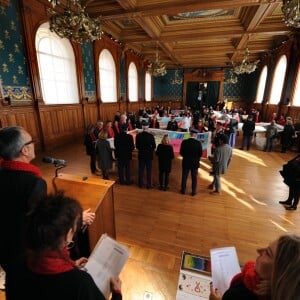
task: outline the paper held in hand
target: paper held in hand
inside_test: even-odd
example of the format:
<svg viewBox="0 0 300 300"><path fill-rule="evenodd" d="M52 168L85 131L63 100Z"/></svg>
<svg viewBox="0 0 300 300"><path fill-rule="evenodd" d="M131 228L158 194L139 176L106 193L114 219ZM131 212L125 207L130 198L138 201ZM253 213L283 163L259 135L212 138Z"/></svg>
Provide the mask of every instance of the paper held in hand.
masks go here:
<svg viewBox="0 0 300 300"><path fill-rule="evenodd" d="M126 246L121 244L106 234L103 234L100 238L91 254L87 263L85 267L87 271L93 278L96 284L103 294L107 300L110 294L110 281L111 277L118 277L127 260L129 257L129 250Z"/></svg>
<svg viewBox="0 0 300 300"><path fill-rule="evenodd" d="M241 272L235 247L225 247L223 248L215 248L210 250L211 262L211 267L213 286L219 290L222 295L223 295L225 291L229 288L232 278L237 274Z"/></svg>

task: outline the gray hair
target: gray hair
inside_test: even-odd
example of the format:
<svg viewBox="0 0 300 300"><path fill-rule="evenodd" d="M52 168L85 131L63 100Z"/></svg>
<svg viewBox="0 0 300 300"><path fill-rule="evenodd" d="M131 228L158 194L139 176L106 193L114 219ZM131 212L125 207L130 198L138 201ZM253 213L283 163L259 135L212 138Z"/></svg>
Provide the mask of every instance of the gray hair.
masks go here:
<svg viewBox="0 0 300 300"><path fill-rule="evenodd" d="M11 127L6 127L0 130L0 155L3 159L7 160L11 160L15 159L20 156L20 152L25 142L22 135L23 128L19 126L9 126Z"/></svg>

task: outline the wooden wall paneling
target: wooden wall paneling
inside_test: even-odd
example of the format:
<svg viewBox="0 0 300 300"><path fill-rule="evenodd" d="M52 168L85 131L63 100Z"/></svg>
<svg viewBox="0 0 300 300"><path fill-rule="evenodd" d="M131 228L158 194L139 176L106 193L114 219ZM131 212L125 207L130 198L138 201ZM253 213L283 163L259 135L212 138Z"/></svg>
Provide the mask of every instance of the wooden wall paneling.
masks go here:
<svg viewBox="0 0 300 300"><path fill-rule="evenodd" d="M86 101L85 100L82 106L83 108L84 119L84 123L85 127L89 124L95 124L96 122L99 118L98 108L98 104L96 103L89 103Z"/></svg>
<svg viewBox="0 0 300 300"><path fill-rule="evenodd" d="M278 105L273 104L269 104L268 103L267 108L264 118L265 121L268 122L271 120L273 113L276 113L277 115L278 111L278 107L279 109Z"/></svg>
<svg viewBox="0 0 300 300"><path fill-rule="evenodd" d="M72 141L73 139L82 138L84 131L84 125L82 109L81 105L78 104L74 105L50 105L52 106L41 105L40 110L41 124L44 137L44 143L46 149L52 149L56 147Z"/></svg>
<svg viewBox="0 0 300 300"><path fill-rule="evenodd" d="M100 114L100 118L104 123L109 120L113 121L114 119L115 113L119 110L119 106L118 103L102 103L101 106Z"/></svg>
<svg viewBox="0 0 300 300"><path fill-rule="evenodd" d="M141 103L139 102L128 102L128 111L132 112L136 112L135 113L139 111L139 109L144 107L146 105L141 105Z"/></svg>
<svg viewBox="0 0 300 300"><path fill-rule="evenodd" d="M119 102L119 110L121 113L126 111L127 112L131 112L131 111L128 106L128 103L125 101L121 101L123 102Z"/></svg>
<svg viewBox="0 0 300 300"><path fill-rule="evenodd" d="M288 116L292 117L293 122L296 123L300 123L300 107L291 106L288 113Z"/></svg>

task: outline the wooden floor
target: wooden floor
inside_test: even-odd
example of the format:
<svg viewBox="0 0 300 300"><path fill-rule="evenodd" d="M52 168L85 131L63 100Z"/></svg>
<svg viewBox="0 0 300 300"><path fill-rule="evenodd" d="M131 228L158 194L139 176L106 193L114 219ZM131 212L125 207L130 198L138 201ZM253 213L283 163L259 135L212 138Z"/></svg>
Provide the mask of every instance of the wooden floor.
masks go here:
<svg viewBox="0 0 300 300"><path fill-rule="evenodd" d="M134 184L130 186L122 186L116 183L114 187L117 240L129 246L131 255L121 275L123 283L124 300L175 300L182 250L202 255L209 255L209 249L217 247L233 246L237 248L240 264L256 257L256 248L266 245L270 241L287 232L293 232L300 235L300 211L287 211L277 201L287 199L288 189L282 181L279 171L285 162L298 154L294 152L282 153L277 148L275 152L268 153L254 147L249 151L238 150L240 143L239 139L228 172L222 179L222 196L211 196L207 188L213 178L209 176L210 162L204 158L201 162L201 167L199 171L198 194L193 197L189 194L191 184L188 180L188 195L180 195L181 165L180 157L175 158L171 175L169 191L159 191L157 187L157 160L154 161L153 182L156 187L150 190L137 188L137 162L135 153L132 168ZM87 176L91 176L89 169L89 157L85 155L85 149L80 141L62 149L58 149L49 153L38 153L35 163L40 166L49 186L54 175L54 166L42 163L41 158L46 155L67 160L67 167L61 172ZM111 173L111 179L117 179L117 173L115 167ZM0 293L0 300L3 298L3 293Z"/></svg>

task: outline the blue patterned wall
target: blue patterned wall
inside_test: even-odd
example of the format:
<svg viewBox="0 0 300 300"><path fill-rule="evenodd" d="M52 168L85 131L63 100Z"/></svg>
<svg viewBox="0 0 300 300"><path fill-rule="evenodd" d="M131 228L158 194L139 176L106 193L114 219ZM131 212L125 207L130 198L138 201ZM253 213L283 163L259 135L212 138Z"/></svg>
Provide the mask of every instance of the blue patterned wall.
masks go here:
<svg viewBox="0 0 300 300"><path fill-rule="evenodd" d="M17 4L17 0L11 0L9 6L5 8L0 6L0 74L2 81L4 97L10 97L13 102L17 102L19 101L24 103L32 100L32 94L29 82L29 75L27 69L26 61L22 39L20 24L19 8Z"/></svg>
<svg viewBox="0 0 300 300"><path fill-rule="evenodd" d="M93 50L92 43L90 42L81 45L82 51L83 71L84 75L84 79L85 97L89 99L87 100L90 102L95 102L96 100L96 91L94 74L95 72L93 57Z"/></svg>
<svg viewBox="0 0 300 300"><path fill-rule="evenodd" d="M171 80L174 78L176 70L167 70L167 74L165 76L159 77L154 77L154 98L155 100L168 101L180 101L182 100L183 92L183 83L181 84L171 84ZM182 78L182 72L179 72L179 77Z"/></svg>
<svg viewBox="0 0 300 300"><path fill-rule="evenodd" d="M125 77L125 59L123 58L121 58L120 63L120 81L121 97L122 101L125 101L126 99L126 94Z"/></svg>
<svg viewBox="0 0 300 300"><path fill-rule="evenodd" d="M228 100L229 101L243 101L250 102L255 100L258 81L258 70L256 70L256 71L250 74L246 74L238 75L238 81L236 84L224 83L224 85L223 98ZM225 73L225 79L226 79L230 76L229 73L229 69L227 69Z"/></svg>

